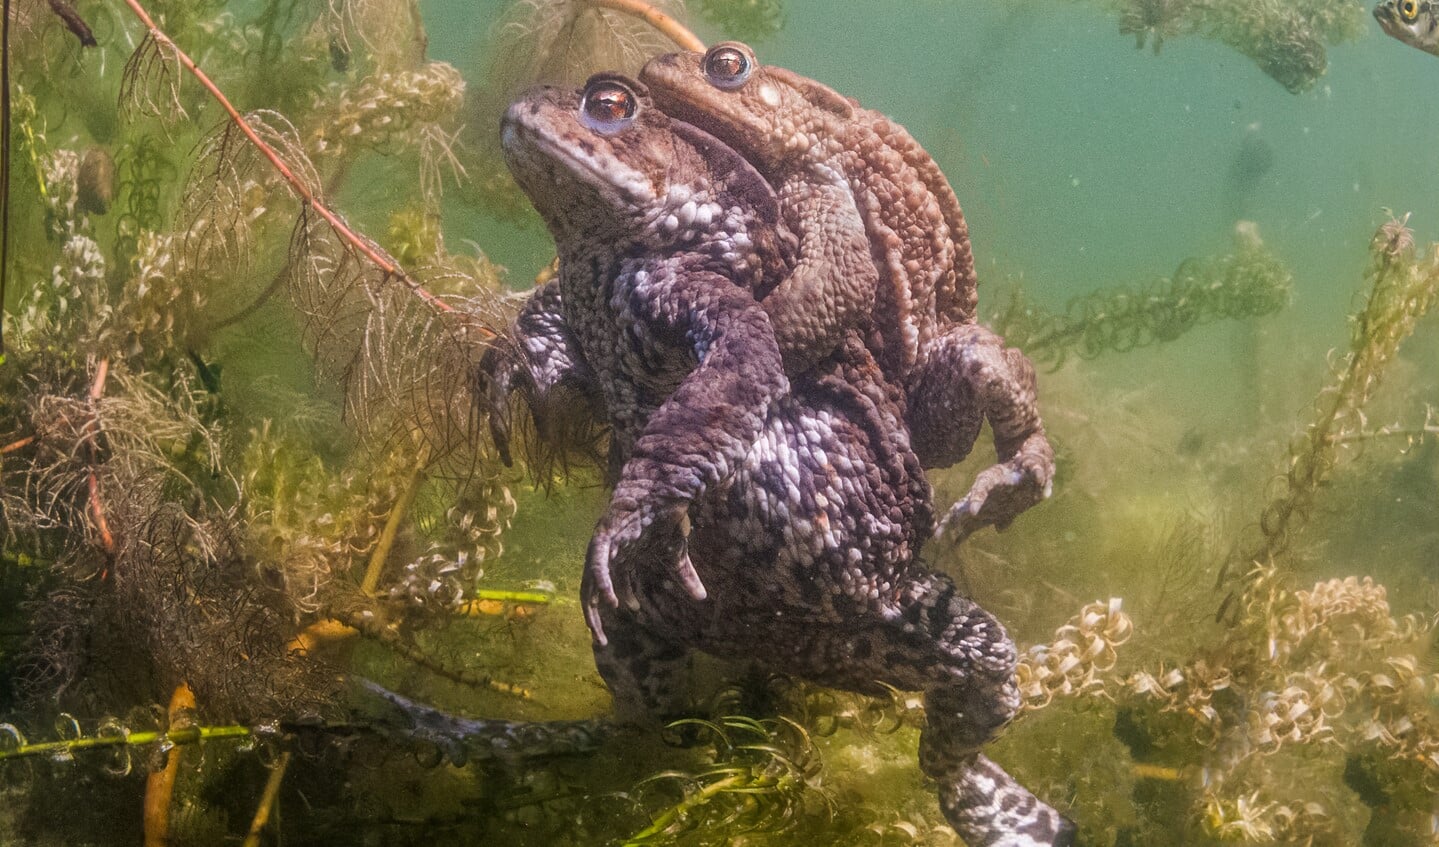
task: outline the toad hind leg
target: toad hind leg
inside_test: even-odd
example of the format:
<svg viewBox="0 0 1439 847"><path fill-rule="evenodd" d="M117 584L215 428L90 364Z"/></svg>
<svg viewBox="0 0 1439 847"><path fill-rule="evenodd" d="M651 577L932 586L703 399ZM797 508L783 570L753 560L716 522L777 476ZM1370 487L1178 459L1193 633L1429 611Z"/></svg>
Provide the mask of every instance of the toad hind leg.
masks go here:
<svg viewBox="0 0 1439 847"><path fill-rule="evenodd" d="M613 697L616 715L620 722L634 724L663 723L688 714L689 702L688 671L691 651L677 641L669 639L638 621L634 613L623 607L616 608L600 603L598 610L607 637L606 643L592 642L595 664Z"/></svg>
<svg viewBox="0 0 1439 847"><path fill-rule="evenodd" d="M1069 847L1075 843L1077 831L1073 823L1041 801L987 757L976 753L954 777L940 781L939 795L941 808L947 820L971 847Z"/></svg>
<svg viewBox="0 0 1439 847"><path fill-rule="evenodd" d="M941 810L966 843L978 847L1034 847L1072 844L1074 824L1032 794L979 751L1017 711L1021 699L1013 677L1016 650L999 620L958 592L951 580L942 574L917 573L899 585L896 613L866 625L850 623L825 627L799 627L774 641L794 651L783 657L785 669L820 683L874 694L877 682L903 690L923 690L927 714L919 751L921 769L938 782Z"/></svg>
<svg viewBox="0 0 1439 847"><path fill-rule="evenodd" d="M919 670L928 674L925 690L926 724L922 732L919 753L921 769L939 783L940 808L957 833L972 847L1056 847L1073 843L1075 825L1038 798L978 750L1018 711L1020 696L1013 676L1016 659L1015 647L997 619L957 591L950 579L931 573L909 583L904 594L906 631L929 636L931 648L921 652Z"/></svg>
<svg viewBox="0 0 1439 847"><path fill-rule="evenodd" d="M998 462L980 473L964 498L952 507L942 520L937 534L952 533L961 538L989 524L1003 529L1022 512L1049 496L1054 472L1054 452L1046 436L1038 410L1034 367L1021 351L1005 346L1003 339L982 326L971 324L952 328L932 343L924 363L909 379L909 406L906 416L912 432L914 448L926 468L946 467L963 459L973 446L982 418L990 421Z"/></svg>

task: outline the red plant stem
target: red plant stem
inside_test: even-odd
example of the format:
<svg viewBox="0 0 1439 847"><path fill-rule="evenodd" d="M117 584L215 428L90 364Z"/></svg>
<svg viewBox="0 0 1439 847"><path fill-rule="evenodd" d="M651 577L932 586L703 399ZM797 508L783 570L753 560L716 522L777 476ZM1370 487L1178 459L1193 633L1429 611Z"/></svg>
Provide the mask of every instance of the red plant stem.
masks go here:
<svg viewBox="0 0 1439 847"><path fill-rule="evenodd" d="M99 481L93 468L88 475L89 502L96 529L100 536L102 547L107 554L113 554L115 550L115 542L106 520L99 488ZM109 367L108 358L103 358L98 363L95 376L89 391L89 397L92 407L102 397ZM92 465L97 461L93 435L88 441ZM92 408L92 418L85 428L92 431L98 428L98 421Z"/></svg>
<svg viewBox="0 0 1439 847"><path fill-rule="evenodd" d="M157 42L173 50L178 60L200 83L222 107L230 118L246 137L270 162L285 180L302 203L315 210L331 227L336 234L388 276L398 279L433 308L443 312L452 312L454 308L426 290L397 264L355 232L335 213L319 200L308 186L296 176L279 154L258 135L223 93L185 52L156 25L138 0L123 0L147 28L151 37Z"/></svg>

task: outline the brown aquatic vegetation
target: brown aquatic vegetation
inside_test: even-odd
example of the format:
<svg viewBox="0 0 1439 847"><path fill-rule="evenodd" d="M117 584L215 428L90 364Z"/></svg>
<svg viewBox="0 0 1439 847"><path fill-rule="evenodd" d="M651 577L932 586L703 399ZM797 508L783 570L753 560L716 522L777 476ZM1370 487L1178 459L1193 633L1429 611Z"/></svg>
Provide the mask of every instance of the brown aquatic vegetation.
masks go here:
<svg viewBox="0 0 1439 847"><path fill-rule="evenodd" d="M1190 17L1193 4L1187 0L1127 0L1121 8L1119 30L1123 34L1135 35L1136 49L1143 49L1147 44L1151 46L1154 54L1159 55L1165 38L1173 38L1183 34L1192 23Z"/></svg>
<svg viewBox="0 0 1439 847"><path fill-rule="evenodd" d="M1121 600L1112 597L1107 603L1091 603L1056 632L1053 643L1031 647L1021 656L1016 673L1025 710L1041 709L1058 697L1073 697L1094 695L1103 691L1102 675L1113 670L1117 662L1117 649L1128 641L1133 633L1133 623L1121 610Z"/></svg>
<svg viewBox="0 0 1439 847"><path fill-rule="evenodd" d="M1257 3L1250 0L1124 0L1119 6L1119 33L1135 36L1137 49L1150 45L1157 56L1165 40L1193 33L1224 43L1253 60L1262 71L1296 95L1312 89L1327 69L1327 47L1350 40L1363 33L1367 15L1363 5L1347 0L1307 0L1290 3Z"/></svg>
<svg viewBox="0 0 1439 847"><path fill-rule="evenodd" d="M1206 833L1213 837L1304 839L1325 833L1330 816L1321 802L1258 801L1273 768L1284 766L1277 754L1311 745L1332 745L1350 756L1405 763L1392 775L1399 783L1408 778L1429 786L1439 784L1439 732L1429 704L1439 690L1439 675L1422 673L1420 658L1433 634L1434 620L1391 616L1383 587L1354 577L1319 582L1310 590L1283 589L1283 578L1271 569L1258 576L1243 618L1223 644L1181 667L1134 673L1114 695L1142 712L1158 707L1159 715L1147 719L1150 733L1172 733L1170 744L1186 739L1213 777L1196 801ZM1400 811L1415 799L1398 794L1393 799ZM1287 793L1287 797L1305 797L1303 791Z"/></svg>
<svg viewBox="0 0 1439 847"><path fill-rule="evenodd" d="M1335 472L1349 437L1370 438L1363 411L1400 344L1434 303L1436 260L1414 258L1411 235L1403 220L1392 220L1378 230L1371 245L1370 292L1363 309L1354 317L1350 353L1333 364L1334 380L1318 397L1316 419L1290 447L1283 491L1265 507L1256 535L1230 564L1231 594L1222 611L1230 625L1213 644L1200 642L1189 659L1129 672L1087 677L1073 691L1113 700L1118 710L1116 729L1138 763L1140 779L1170 783L1169 800L1191 817L1187 836L1257 842L1341 839L1343 812L1325 785L1296 776L1317 760L1335 760L1372 772L1374 785L1362 802L1387 810L1375 816L1371 830L1396 816L1413 826L1430 813L1428 794L1439 781L1439 725L1432 707L1439 685L1428 658L1435 626L1434 618L1392 614L1384 587L1368 577L1323 580L1306 589L1293 588L1293 572L1302 560L1294 541L1324 484ZM1203 769L1203 785L1187 781L1187 775ZM1242 578L1233 572L1236 563L1252 564Z"/></svg>
<svg viewBox="0 0 1439 847"><path fill-rule="evenodd" d="M339 611L416 662L438 669L398 625L370 612L348 585L353 561L375 547L378 528L396 494L388 467L420 461L485 517L457 516L474 562L499 550L492 524L507 521L506 494L470 432L465 390L469 365L501 316L495 270L432 245L418 273L448 293L434 294L324 205L320 166L337 167L368 147L435 132L460 106L452 71L430 64L417 77L439 79L437 105L424 85L392 86L385 95L362 83L337 101L356 116L343 146L316 142L324 165L313 164L297 129L278 112L234 112L202 144L178 212L179 230L135 232L132 272L111 282L113 257L93 232L102 207L83 202L78 155L49 147L36 115L23 116L51 231L60 241L50 285L33 286L11 328L15 346L0 408L7 445L0 487L0 533L7 548L45 553L60 584L33 608L26 686L37 700L64 699L101 709L155 701L177 685L189 684L206 713L257 718L323 712L338 702L333 673L287 647L300 624ZM368 446L344 475L320 460L301 429L279 433L262 419L244 437L221 421L219 372L201 353L215 328L204 314L220 286L252 278L246 265L272 247L287 190L300 199L283 275L312 323L314 346L350 388L349 409ZM218 99L220 91L135 4L148 33L122 81L127 101L141 104L131 120L164 116L175 133L193 104L181 90L180 73L194 74ZM122 202L133 202L138 171L120 169ZM491 680L478 672L450 673L460 681ZM337 326L355 333L339 340L324 333Z"/></svg>

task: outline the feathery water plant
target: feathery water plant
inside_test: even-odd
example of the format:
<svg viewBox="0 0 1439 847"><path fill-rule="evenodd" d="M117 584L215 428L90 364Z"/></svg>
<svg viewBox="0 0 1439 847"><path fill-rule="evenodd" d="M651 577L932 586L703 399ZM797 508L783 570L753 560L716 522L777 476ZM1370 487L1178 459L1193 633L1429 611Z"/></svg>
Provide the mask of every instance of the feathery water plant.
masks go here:
<svg viewBox="0 0 1439 847"><path fill-rule="evenodd" d="M651 823L622 841L625 847L674 843L686 833L698 830L732 833L773 832L782 829L814 791L813 780L820 768L807 732L801 725L783 718L766 721L732 715L717 721L689 719L670 724L675 731L696 730L714 747L713 764L696 772L666 771L650 776L630 792L647 796L653 786L672 782L680 797L670 805L651 813Z"/></svg>
<svg viewBox="0 0 1439 847"><path fill-rule="evenodd" d="M1218 259L1186 259L1171 278L1150 285L1098 291L1072 299L1062 314L1052 314L1027 301L1022 291L1015 291L1006 307L991 319L991 325L1013 345L1023 350L1035 362L1056 371L1073 355L1086 360L1111 352L1126 352L1174 340L1198 326L1219 320L1253 318L1272 314L1288 304L1292 290L1292 275L1264 246L1252 224L1241 224L1236 231L1237 251Z"/></svg>
<svg viewBox="0 0 1439 847"><path fill-rule="evenodd" d="M1256 3L1245 0L1119 0L1119 33L1135 36L1137 49L1150 45L1157 56L1165 40L1194 33L1224 43L1254 61L1262 71L1296 95L1311 90L1327 70L1327 47L1349 41L1363 34L1368 12L1362 4L1345 0L1307 0L1291 3Z"/></svg>
<svg viewBox="0 0 1439 847"><path fill-rule="evenodd" d="M1416 259L1412 231L1407 226L1408 216L1392 219L1379 228L1370 243L1371 261L1365 275L1370 287L1363 308L1351 318L1350 350L1332 366L1333 379L1314 400L1315 418L1290 442L1282 490L1262 509L1255 537L1249 539L1220 573L1221 585L1231 578L1247 579L1272 565L1291 547L1292 537L1305 523L1318 490L1333 472L1348 438L1365 430L1367 422L1363 407L1384 377L1385 371L1401 345L1439 297L1439 249ZM1237 599L1243 587L1232 588L1225 603Z"/></svg>
<svg viewBox="0 0 1439 847"><path fill-rule="evenodd" d="M493 681L476 671L437 666L400 629L367 612L348 586L355 560L372 551L395 494L383 472L429 432L427 459L469 508L487 516L470 549L498 550L493 523L506 521L508 496L467 431L467 367L504 313L493 305L499 275L484 262L449 256L438 242L424 257L427 275L449 292L441 301L322 203L327 190L288 117L262 110L243 115L226 104L214 82L133 2L148 32L120 84L139 138L120 159L118 202L108 192L98 155L50 147L38 114L22 115L48 229L57 240L48 284L30 282L20 314L5 319L17 346L0 411L6 443L0 482L0 531L7 550L46 551L52 582L32 609L24 680L36 702L52 698L93 706L159 701L178 684L189 683L207 715L269 717L328 712L339 701L332 671L289 645L302 623L340 613L416 662L463 681ZM301 198L287 277L317 327L345 308L365 330L341 356L367 375L350 407L373 449L349 456L354 470L335 478L333 462L347 447L334 439L324 460L303 430L289 433L285 450L264 418L233 429L217 416L227 392L203 352L216 328L209 301L247 276L245 264L268 255L287 189ZM172 153L161 153L149 128L163 115L167 134L190 131L178 118L203 113L180 79L193 75L227 109L222 128L205 140L178 208L179 229L164 231L165 177L176 172ZM459 106L452 70L438 112L415 101L424 90L401 89L370 111L391 139L420 134ZM348 150L329 144L324 166L338 169L381 143L360 129ZM116 238L97 234L93 219L119 202ZM385 121L378 113L419 108L420 121Z"/></svg>

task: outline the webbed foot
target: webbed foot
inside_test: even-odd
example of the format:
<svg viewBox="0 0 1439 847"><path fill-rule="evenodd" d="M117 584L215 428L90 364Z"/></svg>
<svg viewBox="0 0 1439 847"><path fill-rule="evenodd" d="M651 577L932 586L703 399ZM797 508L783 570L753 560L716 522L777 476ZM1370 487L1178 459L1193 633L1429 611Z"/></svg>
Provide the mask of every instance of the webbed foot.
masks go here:
<svg viewBox="0 0 1439 847"><path fill-rule="evenodd" d="M599 602L617 608L622 601L631 611L640 607L634 551L640 542L652 537L655 549L664 551L670 569L690 596L697 600L706 600L707 592L688 554L687 541L689 526L686 502L674 502L658 507L637 504L616 498L598 525L588 549L581 590L586 619L597 644L602 646L607 643L600 617Z"/></svg>
<svg viewBox="0 0 1439 847"><path fill-rule="evenodd" d="M978 847L1072 847L1076 844L1077 828L1073 822L1023 787L995 763L981 755L954 780L941 779L939 794L941 810L966 843Z"/></svg>
<svg viewBox="0 0 1439 847"><path fill-rule="evenodd" d="M998 529L1004 529L1020 514L1052 495L1053 469L1052 455L1034 456L1021 453L1010 460L987 468L978 475L966 496L952 506L936 528L935 537L951 537L959 542L984 526L994 525Z"/></svg>

